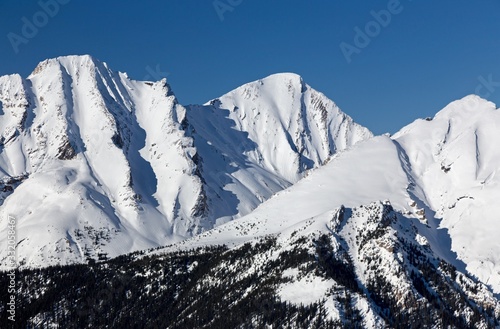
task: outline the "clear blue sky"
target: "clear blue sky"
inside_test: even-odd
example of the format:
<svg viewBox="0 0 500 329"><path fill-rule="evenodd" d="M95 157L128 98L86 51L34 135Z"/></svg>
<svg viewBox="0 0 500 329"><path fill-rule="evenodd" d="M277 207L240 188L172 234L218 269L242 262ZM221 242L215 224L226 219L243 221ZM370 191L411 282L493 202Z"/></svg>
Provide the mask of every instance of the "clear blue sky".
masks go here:
<svg viewBox="0 0 500 329"><path fill-rule="evenodd" d="M477 91L500 106L500 0L448 0L444 1L404 0L399 1L296 0L157 0L125 1L105 0L40 0L44 2L60 1L58 12L52 17L44 13L39 1L0 0L0 75L18 73L26 77L42 59L73 54L89 54L109 64L114 70L125 71L133 78L158 77L168 72L168 81L182 104L203 103L245 83L279 72L294 72L300 74L308 84L327 95L357 121L376 133L393 132L420 117L431 116L449 102ZM363 31L368 27L369 41L358 38L357 51L350 54L349 64L340 47L341 43L355 47L356 26ZM390 8L390 23L377 23L371 11L379 12ZM35 32L23 27L27 22L39 24Z"/></svg>

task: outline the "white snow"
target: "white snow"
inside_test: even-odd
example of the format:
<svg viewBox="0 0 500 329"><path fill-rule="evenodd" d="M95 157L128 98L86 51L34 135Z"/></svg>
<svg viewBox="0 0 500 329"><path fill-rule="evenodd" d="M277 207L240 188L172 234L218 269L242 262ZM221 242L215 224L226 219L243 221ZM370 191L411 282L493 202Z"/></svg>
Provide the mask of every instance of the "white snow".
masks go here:
<svg viewBox="0 0 500 329"><path fill-rule="evenodd" d="M4 237L9 214L18 220L18 254L21 265L36 266L81 262L104 255L111 257L138 250L174 243L249 213L261 203L301 178L307 169L320 166L330 155L363 139L371 137L371 132L353 122L329 100L303 83L299 76L288 74L276 75L244 86L222 97L219 106L193 106L187 109L178 103L166 81L146 82L130 80L126 74L112 71L107 65L89 56L68 56L42 61L26 80L17 75L0 77L0 172L3 180L28 176L10 184L14 192L1 194L0 233ZM7 249L0 249L0 263L4 263ZM249 104L247 97L257 100L254 105ZM249 95L244 89L253 90L255 94Z"/></svg>
<svg viewBox="0 0 500 329"><path fill-rule="evenodd" d="M309 275L304 276L297 280L281 285L278 289L278 294L282 301L286 301L298 305L302 304L307 305L320 301L323 299L328 299L328 293L331 288L335 284L335 280L328 280L308 274Z"/></svg>
<svg viewBox="0 0 500 329"><path fill-rule="evenodd" d="M180 106L165 80L154 82L134 81L89 56L68 56L42 61L27 79L14 75L0 77L0 181L15 191L0 191L0 236L6 236L8 214L18 221L18 253L21 264L37 266L85 261L87 257L97 259L100 255L115 256L132 251L176 243L171 249L223 243L232 246L270 234L279 234L282 241L291 241L292 233L298 230L304 234L327 230L340 206L352 208L388 199L394 208L414 223L418 233L415 239L461 270L465 269L500 293L499 186L500 149L495 145L500 129L500 114L495 105L476 96L469 96L450 104L432 119L415 121L393 136L374 136L366 129L356 124L329 99L306 84L296 74L282 73L249 83L203 105ZM4 264L6 250L0 250L0 263Z"/></svg>
<svg viewBox="0 0 500 329"><path fill-rule="evenodd" d="M472 95L448 105L430 121L419 120L404 128L393 137L405 149L409 159L413 178L416 184L415 193L430 209L440 221L439 228L447 231L451 240L451 248L466 265L468 271L493 287L498 294L500 290L500 241L498 240L500 219L500 181L496 173L500 168L500 150L495 143L500 137L500 113L494 104Z"/></svg>
<svg viewBox="0 0 500 329"><path fill-rule="evenodd" d="M500 290L500 245L497 238L500 190L496 172L500 165L500 149L496 148L494 142L500 130L500 116L494 105L476 96L469 96L448 106L430 121L418 120L392 137L380 136L364 141L345 151L334 155L329 163L310 172L306 177L287 189L278 193L247 216L209 231L177 246L183 248L208 244L220 244L237 245L255 237L287 232L303 225L308 219L312 219L309 226L319 229L327 225L331 212L340 206L355 207L379 200L389 200L395 209L410 218L418 219L415 223L418 233L417 243L429 245L436 254L461 270L466 270L494 289L497 294Z"/></svg>

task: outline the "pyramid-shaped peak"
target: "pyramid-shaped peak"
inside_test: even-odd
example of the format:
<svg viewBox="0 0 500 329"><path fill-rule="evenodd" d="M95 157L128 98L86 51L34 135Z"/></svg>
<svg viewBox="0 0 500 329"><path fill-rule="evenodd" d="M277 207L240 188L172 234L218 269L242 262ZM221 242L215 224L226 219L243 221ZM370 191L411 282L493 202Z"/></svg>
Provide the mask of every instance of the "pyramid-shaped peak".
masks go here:
<svg viewBox="0 0 500 329"><path fill-rule="evenodd" d="M305 83L300 75L293 73L278 73L247 83L246 83L220 97L220 99L228 97L235 97L235 95L239 95L246 99L255 99L255 98L263 95L267 95L267 98L272 98L279 99L281 97L289 98L285 95L304 93L311 88ZM217 99L209 102L206 104L212 104L217 101Z"/></svg>

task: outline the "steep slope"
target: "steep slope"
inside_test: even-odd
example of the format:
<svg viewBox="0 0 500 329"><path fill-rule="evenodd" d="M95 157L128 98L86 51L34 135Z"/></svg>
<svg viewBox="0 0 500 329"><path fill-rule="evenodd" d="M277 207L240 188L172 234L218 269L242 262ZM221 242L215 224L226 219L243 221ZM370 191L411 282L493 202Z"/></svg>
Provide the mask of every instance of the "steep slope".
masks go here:
<svg viewBox="0 0 500 329"><path fill-rule="evenodd" d="M191 139L185 136L180 125L186 110L178 104L165 81L150 83L130 80L124 74L111 71L106 65L88 56L72 56L43 61L26 80L16 75L0 77L0 97L4 114L0 115L1 139L0 166L8 196L4 197L0 212L0 230L4 237L7 214L17 219L19 262L28 265L46 265L71 262L123 253L181 239L203 226L199 201L204 198L202 180L195 174L196 166L193 160L195 153ZM2 248L0 257L3 265L6 251Z"/></svg>
<svg viewBox="0 0 500 329"><path fill-rule="evenodd" d="M471 95L451 104L436 115L434 119L418 120L393 137L381 136L359 143L350 149L332 157L329 162L286 190L280 192L246 216L168 248L165 251L215 245L223 245L237 249L246 243L273 236L283 243L283 249L292 248L294 241L321 235L329 235L335 248L343 248L352 261L356 279L362 289L366 289L377 307L408 308L408 297L413 305L423 298L420 308L435 303L433 295L443 300L447 295L445 283L462 284L458 276L468 277L467 283L456 292L461 296L470 296L480 290L484 302L489 305L500 290L497 253L500 247L497 241L497 200L500 190L495 179L495 171L500 163L499 152L492 143L499 130L500 118L493 104ZM319 302L325 297L324 293L311 298L311 286L306 295L299 295L301 276L297 276L290 287L285 289L282 298L290 297L298 303L302 299ZM390 324L396 319L373 310ZM328 291L334 283L317 283ZM392 214L389 221L376 213ZM330 312L337 312L335 306L330 306ZM439 275L448 276L442 283ZM409 297L417 291L417 297ZM393 301L390 296L399 296Z"/></svg>
<svg viewBox="0 0 500 329"><path fill-rule="evenodd" d="M370 132L354 123L329 100L303 83L299 76L288 74L277 75L244 86L222 97L217 106L192 106L187 109L179 104L165 80L157 82L142 82L129 79L125 74L112 71L107 65L89 56L69 56L43 61L26 80L16 75L0 77L0 235L6 237L8 215L17 220L19 262L23 265L42 266L71 263L116 256L125 253L176 242L248 213L275 193L295 183L309 169L320 166L331 155L371 136ZM253 90L252 98L255 108L239 94L249 95L248 88ZM0 265L6 264L7 251L0 251ZM255 118L241 111L262 112L261 118ZM222 104L232 101L230 112ZM234 112L234 104L239 104L241 109ZM270 138L269 132L274 132L274 139Z"/></svg>
<svg viewBox="0 0 500 329"><path fill-rule="evenodd" d="M233 326L348 327L430 327L487 328L499 326L500 260L497 238L500 189L496 172L500 164L500 151L494 146L500 129L500 113L493 104L473 95L452 103L433 117L415 121L393 136L374 136L339 110L336 105L292 74L278 74L243 86L202 106L180 107L165 81L153 83L133 81L88 56L59 58L42 62L27 80L17 76L0 77L0 234L6 235L8 215L17 218L18 252L22 264L36 266L89 261L90 265L21 272L22 322L35 327L81 323L94 327L112 321L121 325L144 319L157 326L218 327L227 322ZM172 245L95 264L93 260L167 244ZM1 250L0 259L3 266L7 253ZM96 300L99 290L107 295Z"/></svg>
<svg viewBox="0 0 500 329"><path fill-rule="evenodd" d="M290 73L280 73L244 85L202 106L196 105L188 107L187 121L191 129L190 134L194 139L207 187L207 196L211 203L220 203L213 216L217 218L229 215L246 215L262 202L277 192L295 183L302 178L307 170L319 167L333 155L361 141L372 137L371 131L357 124L324 95L316 91L304 82L300 76Z"/></svg>
<svg viewBox="0 0 500 329"><path fill-rule="evenodd" d="M380 200L390 200L395 209L404 209L412 200L406 188L409 184L408 177L402 167L397 146L388 136L378 136L369 140L360 142L349 150L333 156L329 162L319 169L313 171L307 176L286 190L280 192L246 216L199 235L191 239L177 244L192 247L210 244L226 244L231 246L246 242L258 237L262 237L271 234L279 234L311 219L334 210L341 206L354 207Z"/></svg>
<svg viewBox="0 0 500 329"><path fill-rule="evenodd" d="M496 174L500 167L500 150L495 143L500 137L500 113L492 103L475 96L469 96L449 105L430 119L417 121L404 128L393 137L404 149L408 158L413 182L412 192L428 206L428 212L441 220L439 227L448 230L451 241L451 248L461 260L467 264L467 270L494 288L500 294L500 243L498 239L500 219L500 178Z"/></svg>

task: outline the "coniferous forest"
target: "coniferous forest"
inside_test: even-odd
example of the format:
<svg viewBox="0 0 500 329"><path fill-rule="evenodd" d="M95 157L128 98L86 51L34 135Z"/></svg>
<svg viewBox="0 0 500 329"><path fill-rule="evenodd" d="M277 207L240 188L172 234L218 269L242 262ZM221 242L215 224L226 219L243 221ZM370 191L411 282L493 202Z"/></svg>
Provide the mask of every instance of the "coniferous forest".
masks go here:
<svg viewBox="0 0 500 329"><path fill-rule="evenodd" d="M378 316L393 328L423 328L438 324L443 327L468 328L480 322L492 328L499 324L492 309L486 309L473 303L451 283L449 277L455 275L452 266L443 263L436 267L424 261L424 257L415 250L412 258L419 270L408 273L414 285L414 291L406 295L403 308L399 296L394 294L382 274L369 281L366 287L360 284L349 256L344 250L334 250L330 236L322 235L311 240L300 238L287 250L282 251L274 259L268 256L279 247L275 238L271 237L230 250L225 247L206 247L195 250L156 254L135 253L102 262L85 265L58 266L42 269L23 270L17 273L18 287L17 321L13 323L2 315L0 328L253 328L365 328L367 324L355 301L362 297L371 302L378 311ZM293 279L283 275L286 269L299 269L299 277L309 274L336 281L328 297L308 305L280 300L277 288ZM332 320L326 308L327 298L334 302L343 319ZM454 311L462 307L467 304L468 318ZM0 275L0 286L6 286L7 277ZM1 296L3 303L9 297L2 292Z"/></svg>

